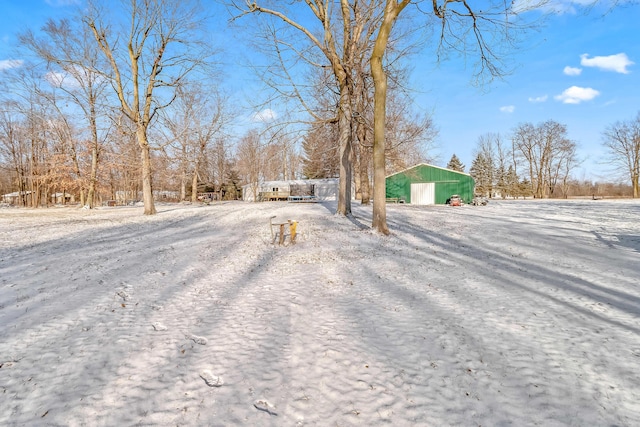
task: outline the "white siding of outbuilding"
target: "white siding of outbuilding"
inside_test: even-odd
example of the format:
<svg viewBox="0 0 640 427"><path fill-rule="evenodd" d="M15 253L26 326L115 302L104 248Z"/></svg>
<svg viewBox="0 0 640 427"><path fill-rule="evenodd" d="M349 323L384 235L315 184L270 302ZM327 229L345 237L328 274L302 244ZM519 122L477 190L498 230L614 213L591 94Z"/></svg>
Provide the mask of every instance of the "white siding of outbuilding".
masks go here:
<svg viewBox="0 0 640 427"><path fill-rule="evenodd" d="M411 190L411 203L418 205L435 205L435 185L434 181L429 183L411 183L410 192Z"/></svg>
<svg viewBox="0 0 640 427"><path fill-rule="evenodd" d="M314 193L318 201L332 201L337 200L338 196L339 181L336 177L329 179L318 179L300 180L278 181L267 181L257 184L247 184L242 187L244 201L255 201L257 196L254 191L258 193L263 192L278 190L279 191L290 191L292 185L314 185Z"/></svg>

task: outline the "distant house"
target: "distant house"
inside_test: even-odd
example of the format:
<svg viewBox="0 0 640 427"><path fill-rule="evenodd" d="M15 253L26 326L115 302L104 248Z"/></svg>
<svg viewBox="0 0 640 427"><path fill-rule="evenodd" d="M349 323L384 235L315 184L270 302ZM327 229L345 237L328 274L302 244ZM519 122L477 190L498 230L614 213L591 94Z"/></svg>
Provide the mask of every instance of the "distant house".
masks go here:
<svg viewBox="0 0 640 427"><path fill-rule="evenodd" d="M51 203L56 204L62 204L75 203L75 199L74 195L64 192L66 193L55 193L51 194L50 199L51 197Z"/></svg>
<svg viewBox="0 0 640 427"><path fill-rule="evenodd" d="M468 174L427 164L420 164L386 177L386 199L396 199L412 204L422 205L445 204L452 195L458 195L465 203L469 203L473 200L475 183L472 177Z"/></svg>
<svg viewBox="0 0 640 427"><path fill-rule="evenodd" d="M143 200L143 191L131 191L119 190L112 193L115 197L114 200L107 200L104 204L112 206L133 205ZM153 197L155 201L170 202L179 200L181 194L177 191L165 190L153 190Z"/></svg>
<svg viewBox="0 0 640 427"><path fill-rule="evenodd" d="M154 190L153 192L154 200L163 201L175 201L179 200L181 194L177 191L163 190Z"/></svg>
<svg viewBox="0 0 640 427"><path fill-rule="evenodd" d="M29 191L22 191L20 192L15 192L2 195L2 202L7 203L13 205L21 204L25 204L27 197L33 192Z"/></svg>
<svg viewBox="0 0 640 427"><path fill-rule="evenodd" d="M253 183L242 186L242 199L245 201L273 201L278 200L287 201L291 196L298 197L313 196L315 200L321 201L338 200L339 182L338 178L329 178L327 179L291 180L275 181L267 181L260 183Z"/></svg>

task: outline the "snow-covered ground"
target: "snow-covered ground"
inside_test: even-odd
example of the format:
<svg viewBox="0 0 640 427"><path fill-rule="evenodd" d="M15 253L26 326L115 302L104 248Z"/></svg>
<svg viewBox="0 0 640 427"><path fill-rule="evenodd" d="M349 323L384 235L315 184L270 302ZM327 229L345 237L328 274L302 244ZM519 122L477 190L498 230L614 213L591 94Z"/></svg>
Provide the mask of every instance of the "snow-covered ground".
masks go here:
<svg viewBox="0 0 640 427"><path fill-rule="evenodd" d="M131 425L256 426L270 425L517 426L640 426L640 201L579 201L492 201L487 207L427 207L388 205L388 219L393 235L384 237L369 231L371 208L354 205L354 219L334 216L335 205L231 202L208 206L160 205L157 216L143 216L141 207L107 208L0 209L0 425L123 426ZM272 245L269 217L299 220L297 245Z"/></svg>

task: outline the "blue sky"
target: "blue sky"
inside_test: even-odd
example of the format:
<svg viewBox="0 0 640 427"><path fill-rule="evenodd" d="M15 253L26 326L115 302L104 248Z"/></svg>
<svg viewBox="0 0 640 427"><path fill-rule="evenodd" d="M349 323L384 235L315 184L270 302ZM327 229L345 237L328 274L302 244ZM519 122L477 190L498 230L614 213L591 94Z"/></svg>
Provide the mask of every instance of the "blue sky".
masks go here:
<svg viewBox="0 0 640 427"><path fill-rule="evenodd" d="M610 171L610 166L603 164L604 151L601 146L601 132L609 125L617 121L633 119L640 110L640 13L640 8L636 6L616 9L604 15L604 10L594 9L588 14L565 13L552 16L513 57L514 72L501 81L497 81L481 91L468 85L470 72L460 68L460 62L449 61L436 68L425 67L424 75L430 76L424 87L425 94L417 98L420 104L426 106L432 105L436 122L440 127L442 160L446 162L454 151L469 167L478 136L489 132L498 133L506 139L518 124L528 122L536 124L548 120L554 120L567 126L569 138L579 143L581 157L585 159L580 175L597 177Z"/></svg>
<svg viewBox="0 0 640 427"><path fill-rule="evenodd" d="M598 178L610 172L610 166L603 164L604 151L601 145L601 135L605 127L617 121L633 119L640 110L640 6L627 5L609 10L603 7L594 7L587 13L582 10L572 10L572 2L560 0L556 3L563 6L563 11L552 15L534 32L528 35L521 47L509 57L514 71L503 79L480 88L471 85L472 71L461 58L454 57L437 63L431 49L426 48L411 58L413 70L411 81L418 110L432 112L439 134L437 144L440 165L444 165L454 152L469 168L479 136L497 132L508 142L512 130L519 124L529 122L535 124L548 120L554 120L567 126L569 137L578 143L580 156L584 159L582 170L576 172L577 177ZM80 0L0 0L0 79L4 68L19 65L20 53L16 51L16 33L27 28L37 29L49 18L61 18L72 14ZM232 93L242 82L227 80ZM233 79L235 75L247 80L247 73L239 72L225 78Z"/></svg>

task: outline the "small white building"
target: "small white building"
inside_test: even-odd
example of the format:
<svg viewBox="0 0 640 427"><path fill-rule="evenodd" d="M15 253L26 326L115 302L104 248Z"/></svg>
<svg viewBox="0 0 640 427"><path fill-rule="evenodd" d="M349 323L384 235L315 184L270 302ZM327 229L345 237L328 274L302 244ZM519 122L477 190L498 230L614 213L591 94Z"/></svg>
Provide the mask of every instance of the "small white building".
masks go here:
<svg viewBox="0 0 640 427"><path fill-rule="evenodd" d="M339 187L339 178L328 178L326 179L289 180L285 181L267 181L260 183L247 184L242 187L243 201L288 200L289 196L314 196L314 199L320 201L334 201L338 199Z"/></svg>
<svg viewBox="0 0 640 427"><path fill-rule="evenodd" d="M33 192L29 191L23 191L21 192L15 192L2 195L2 202L5 203L12 204L10 205L20 204L21 201L25 202L27 198Z"/></svg>
<svg viewBox="0 0 640 427"><path fill-rule="evenodd" d="M75 198L73 194L58 192L60 193L55 193L51 194L51 202L54 204L60 204L75 203Z"/></svg>

